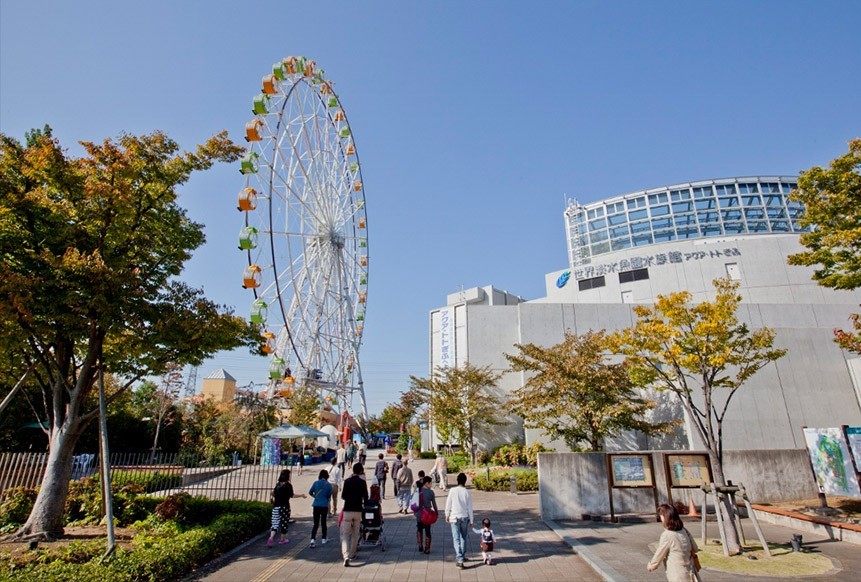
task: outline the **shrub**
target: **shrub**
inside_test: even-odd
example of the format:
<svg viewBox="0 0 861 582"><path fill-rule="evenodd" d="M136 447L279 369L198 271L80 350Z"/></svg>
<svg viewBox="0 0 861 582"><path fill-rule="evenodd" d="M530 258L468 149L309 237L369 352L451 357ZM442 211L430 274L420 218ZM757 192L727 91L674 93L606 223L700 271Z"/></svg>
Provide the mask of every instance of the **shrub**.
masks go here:
<svg viewBox="0 0 861 582"><path fill-rule="evenodd" d="M472 477L472 482L476 489L483 491L510 491L510 477L513 473L515 477L516 486L518 491L538 491L538 479L537 470L531 469L522 469L520 470L502 470L490 472L489 479L485 473L479 471Z"/></svg>
<svg viewBox="0 0 861 582"><path fill-rule="evenodd" d="M0 529L12 529L24 524L31 511L37 496L37 490L23 487L16 487L8 490L0 503Z"/></svg>
<svg viewBox="0 0 861 582"><path fill-rule="evenodd" d="M149 493L163 490L176 488L182 484L182 476L180 472L167 472L155 471L137 472L118 470L113 472L111 476L112 490L116 490L120 491L135 488L139 492L144 492Z"/></svg>
<svg viewBox="0 0 861 582"><path fill-rule="evenodd" d="M515 443L501 446L494 449L491 459L491 463L502 465L511 466L527 465L528 466L537 466L537 457L539 453L552 451L539 442L534 443L528 447L516 441Z"/></svg>
<svg viewBox="0 0 861 582"><path fill-rule="evenodd" d="M191 495L181 492L169 496L155 507L155 513L161 520L177 520L181 519L189 499L191 499Z"/></svg>
<svg viewBox="0 0 861 582"><path fill-rule="evenodd" d="M198 525L185 529L176 521L160 521L152 515L135 526L146 526L135 538L130 549L119 547L113 560L100 564L99 558L104 542L81 544L62 553L58 551L37 563L10 565L2 579L17 581L109 581L113 582L164 581L182 578L195 567L209 561L219 554L239 544L268 527L271 506L265 503L242 501L214 501L198 498L188 498L179 503L171 502L171 508L183 505L184 511L176 511L177 518L188 519L194 514L199 519L210 520L208 525Z"/></svg>
<svg viewBox="0 0 861 582"><path fill-rule="evenodd" d="M436 457L436 453L432 451L425 451L419 453L419 458L422 459L433 459Z"/></svg>
<svg viewBox="0 0 861 582"><path fill-rule="evenodd" d="M102 497L99 481L93 476L70 482L68 496L66 501L65 510L66 523L96 524L102 518Z"/></svg>
<svg viewBox="0 0 861 582"><path fill-rule="evenodd" d="M470 459L466 455L458 454L453 455L446 455L447 464L448 468L448 472L454 474L460 472L462 468L466 466L470 463Z"/></svg>

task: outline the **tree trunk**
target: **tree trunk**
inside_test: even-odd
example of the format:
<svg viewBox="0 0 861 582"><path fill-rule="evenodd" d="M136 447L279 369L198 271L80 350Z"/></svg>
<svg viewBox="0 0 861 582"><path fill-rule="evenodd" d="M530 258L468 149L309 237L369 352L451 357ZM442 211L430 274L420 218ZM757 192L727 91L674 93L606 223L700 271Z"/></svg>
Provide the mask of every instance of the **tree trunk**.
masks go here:
<svg viewBox="0 0 861 582"><path fill-rule="evenodd" d="M162 415L160 414L157 421L156 431L155 432L153 445L150 458L150 465L154 464L157 451L157 444L159 439L160 429L162 422Z"/></svg>
<svg viewBox="0 0 861 582"><path fill-rule="evenodd" d="M72 469L72 457L80 432L71 432L64 423L62 427L53 429L44 478L40 487L34 506L26 523L14 536L19 537L41 537L46 540L61 537L64 533L63 525L65 509Z"/></svg>
<svg viewBox="0 0 861 582"><path fill-rule="evenodd" d="M725 495L723 500L716 506L715 510L720 511L726 527L727 549L730 555L734 555L741 552L741 548L737 528L736 518L735 514L730 496ZM714 473L714 478L716 486L726 486L726 481L723 472L723 468L718 457L713 451L709 452L710 459Z"/></svg>
<svg viewBox="0 0 861 582"><path fill-rule="evenodd" d="M476 460L473 425L470 421L469 426L469 441L471 462L475 466Z"/></svg>

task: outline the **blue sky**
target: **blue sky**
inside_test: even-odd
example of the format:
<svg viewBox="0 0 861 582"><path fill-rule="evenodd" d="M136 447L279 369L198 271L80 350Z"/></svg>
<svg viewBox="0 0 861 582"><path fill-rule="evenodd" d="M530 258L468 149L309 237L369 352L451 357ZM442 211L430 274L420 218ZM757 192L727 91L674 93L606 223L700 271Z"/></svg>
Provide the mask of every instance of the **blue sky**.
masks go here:
<svg viewBox="0 0 861 582"><path fill-rule="evenodd" d="M845 153L848 140L861 134L861 45L858 41L861 3L853 2L446 2L58 2L3 0L0 4L0 131L21 138L26 130L48 123L71 153L81 153L75 142L162 129L188 149L224 128L240 143L261 78L275 61L289 55L307 55L328 71L347 111L363 165L369 222L370 288L362 358L370 411L378 412L407 386L409 374L428 374L428 312L459 288L491 284L529 298L543 297L543 274L567 265L562 215L566 193L586 202L642 189L691 180L747 175L792 174ZM235 194L244 183L236 167L222 166L194 177L181 191L181 201L195 220L206 224L207 242L189 264L183 277L215 300L247 314L250 294L239 286L244 257L235 247L242 217L235 209ZM265 380L267 360L236 352L221 355L200 368L201 376L223 366L243 384Z"/></svg>

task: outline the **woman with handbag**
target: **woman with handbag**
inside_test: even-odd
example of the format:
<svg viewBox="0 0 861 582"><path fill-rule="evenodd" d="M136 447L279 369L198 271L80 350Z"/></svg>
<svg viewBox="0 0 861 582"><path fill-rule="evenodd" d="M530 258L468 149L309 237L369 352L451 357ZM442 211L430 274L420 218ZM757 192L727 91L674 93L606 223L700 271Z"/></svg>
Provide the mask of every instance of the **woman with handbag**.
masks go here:
<svg viewBox="0 0 861 582"><path fill-rule="evenodd" d="M417 523L417 535L418 551L430 554L431 541L432 537L431 531L431 527L438 517L438 509L435 498L435 495L431 487L432 480L430 476L425 476L417 484L421 483L421 487L418 488L418 502L415 512Z"/></svg>
<svg viewBox="0 0 861 582"><path fill-rule="evenodd" d="M657 569L660 564L664 562L668 582L688 582L701 580L698 573L699 563L696 553L698 548L693 538L685 528L675 508L667 504L663 504L658 507L657 512L665 529L661 535L657 550L646 568L651 572Z"/></svg>

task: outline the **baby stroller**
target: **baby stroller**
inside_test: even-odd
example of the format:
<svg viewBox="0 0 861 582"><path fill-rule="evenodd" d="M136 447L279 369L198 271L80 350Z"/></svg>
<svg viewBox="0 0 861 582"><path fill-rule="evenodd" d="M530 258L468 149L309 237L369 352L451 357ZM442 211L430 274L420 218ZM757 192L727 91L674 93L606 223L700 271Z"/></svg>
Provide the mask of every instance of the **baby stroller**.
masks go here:
<svg viewBox="0 0 861 582"><path fill-rule="evenodd" d="M382 507L378 504L368 504L363 506L361 523L360 528L360 535L359 546L379 546L381 551L385 551L385 536L383 530L383 524Z"/></svg>

